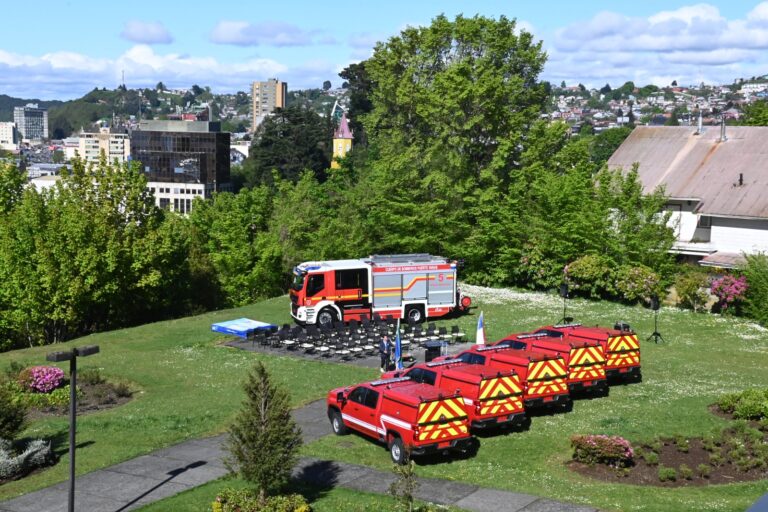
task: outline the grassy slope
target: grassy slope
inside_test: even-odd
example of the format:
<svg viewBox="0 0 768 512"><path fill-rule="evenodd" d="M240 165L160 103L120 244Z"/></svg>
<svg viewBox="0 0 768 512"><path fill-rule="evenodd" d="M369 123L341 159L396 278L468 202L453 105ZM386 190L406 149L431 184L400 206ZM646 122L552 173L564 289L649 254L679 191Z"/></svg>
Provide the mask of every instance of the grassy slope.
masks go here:
<svg viewBox="0 0 768 512"><path fill-rule="evenodd" d="M664 510L722 510L743 511L768 489L768 481L720 486L668 489L616 485L594 482L568 471L563 464L570 458L569 437L577 433L601 433L624 436L633 441L650 439L659 435L699 435L722 427L725 422L709 413L707 408L721 393L753 386L768 387L768 331L741 320L665 309L661 312L659 329L669 343L656 345L652 343L642 343L644 381L640 384L611 388L609 398L576 401L572 413L534 417L529 431L500 436L482 438L480 451L474 459L418 467L418 475L446 478L535 494L577 503L590 504L602 509L655 511ZM489 339L496 339L513 330L532 328L562 316L562 303L552 296L508 294L506 300L498 304L482 303ZM620 319L627 321L637 330L643 340L653 329L653 316L648 310L586 301L571 301L568 314L587 323L609 325ZM328 436L304 449L306 454L341 459L385 469L390 464L383 450L355 435L342 438ZM489 299L500 296L495 292Z"/></svg>
<svg viewBox="0 0 768 512"><path fill-rule="evenodd" d="M576 403L572 413L533 418L530 431L482 439L480 452L475 459L418 467L418 475L446 478L524 492L616 510L743 510L768 489L768 481L701 488L653 489L596 483L566 471L562 464L571 456L567 438L574 433L620 434L634 441L675 434L698 435L725 424L706 410L719 394L752 386L768 386L768 332L744 321L666 309L660 314L660 329L669 343L658 345L643 343L644 383L611 389L610 397ZM220 431L241 402L239 384L251 361L257 357L266 362L279 380L287 384L297 405L322 396L328 388L376 375L372 371L356 367L258 355L215 347L217 336L208 329L212 322L244 316L280 323L288 320L285 297L247 307L91 336L66 345L98 343L103 353L81 361L82 366L99 366L109 376L131 380L141 392L133 402L121 408L79 418L77 442L87 444L78 451L78 473L84 473L184 439ZM562 303L552 295L472 291L485 315L489 339L557 320L562 314ZM329 436L304 449L306 454L366 464L386 470L391 468L386 450L357 436L338 438ZM586 323L606 325L620 319L630 322L643 339L653 330L653 316L647 309L572 300L567 313ZM0 500L66 479L66 455L54 469L0 487ZM59 450L66 450L66 418L35 423L26 433L30 436L56 436ZM0 354L0 368L12 359L41 364L47 347ZM478 310L458 321L471 335Z"/></svg>
<svg viewBox="0 0 768 512"><path fill-rule="evenodd" d="M340 383L353 383L376 375L370 370L348 365L314 362L288 357L268 357L215 345L224 338L210 331L210 323L244 316L270 321L287 321L287 299L283 297L247 307L94 335L54 347L58 350L85 344L99 344L101 354L79 360L79 368L98 366L108 378L129 380L136 391L134 400L122 407L78 418L78 444L77 473L83 474L183 440L220 432L239 406L242 396L240 384L254 358L264 361L278 381L289 387L294 405L300 405L323 396L327 389ZM24 436L51 438L62 456L62 461L52 469L0 487L0 501L67 479L67 445L68 419L64 417L35 422L25 431ZM0 369L12 360L33 364L45 364L45 355L52 347L42 347L0 354Z"/></svg>

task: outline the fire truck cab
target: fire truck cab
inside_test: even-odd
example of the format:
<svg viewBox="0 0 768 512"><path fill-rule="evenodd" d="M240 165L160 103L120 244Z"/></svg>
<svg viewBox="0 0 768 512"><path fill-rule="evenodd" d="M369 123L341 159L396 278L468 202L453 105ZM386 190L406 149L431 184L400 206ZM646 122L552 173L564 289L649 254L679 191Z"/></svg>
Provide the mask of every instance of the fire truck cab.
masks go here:
<svg viewBox="0 0 768 512"><path fill-rule="evenodd" d="M523 387L517 374L511 369L495 369L466 363L459 359L446 359L444 360L417 364L408 369L385 373L383 377L396 377L407 376L413 381L438 387L447 392L456 391L460 392L472 428L479 429L507 425L518 425L526 419L522 401Z"/></svg>
<svg viewBox="0 0 768 512"><path fill-rule="evenodd" d="M449 392L427 384L415 382L408 377L399 377L362 383L355 386L334 389L329 392L327 399L328 414L333 432L338 435L344 435L350 429L387 444L393 462L401 464L406 461L406 449L413 455L452 450L469 451L476 445L469 432L469 426L461 395L455 391Z"/></svg>
<svg viewBox="0 0 768 512"><path fill-rule="evenodd" d="M568 387L571 392L583 390L607 390L607 382L605 368L605 360L603 347L595 340L579 340L553 336L546 332L513 334L495 343L494 346L505 346L518 350L527 350L538 351L550 355L562 356L568 368Z"/></svg>
<svg viewBox="0 0 768 512"><path fill-rule="evenodd" d="M382 317L405 318L413 322L420 322L429 317L439 317L458 310L466 310L471 304L470 298L462 296L457 286L457 263L444 258L427 254L407 254L403 255L374 255L368 258L358 259L304 262L293 269L294 278L289 293L291 301L291 315L297 323L327 326L339 321L361 320L363 316L371 317L376 314Z"/></svg>

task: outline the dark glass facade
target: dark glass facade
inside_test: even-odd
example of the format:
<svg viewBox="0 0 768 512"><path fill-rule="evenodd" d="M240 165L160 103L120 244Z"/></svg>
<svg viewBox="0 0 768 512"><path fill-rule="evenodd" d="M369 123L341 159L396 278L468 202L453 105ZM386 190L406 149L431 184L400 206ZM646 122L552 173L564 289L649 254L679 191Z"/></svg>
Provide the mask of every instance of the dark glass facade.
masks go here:
<svg viewBox="0 0 768 512"><path fill-rule="evenodd" d="M140 161L148 181L181 182L190 182L220 185L228 183L230 179L230 134L225 132L183 132L134 130L131 135L131 160Z"/></svg>

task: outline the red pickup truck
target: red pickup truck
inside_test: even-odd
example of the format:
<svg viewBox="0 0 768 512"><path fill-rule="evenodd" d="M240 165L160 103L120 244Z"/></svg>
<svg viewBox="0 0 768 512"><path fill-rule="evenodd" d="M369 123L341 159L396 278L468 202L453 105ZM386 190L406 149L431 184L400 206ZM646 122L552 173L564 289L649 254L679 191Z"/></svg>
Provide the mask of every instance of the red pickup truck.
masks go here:
<svg viewBox="0 0 768 512"><path fill-rule="evenodd" d="M408 376L413 381L438 387L446 392L459 391L461 395L472 428L479 429L496 426L521 424L525 419L525 413L522 401L523 386L517 373L510 369L497 369L465 363L459 359L446 359L444 360L417 364L407 370L385 373L383 377L393 377Z"/></svg>
<svg viewBox="0 0 768 512"><path fill-rule="evenodd" d="M568 374L566 364L561 356L550 355L534 351L516 350L503 346L476 346L451 357L470 364L481 365L500 370L514 370L518 375L523 386L523 401L526 409L553 404L561 404L567 406L571 403L566 379Z"/></svg>
<svg viewBox="0 0 768 512"><path fill-rule="evenodd" d="M539 332L535 333L513 334L495 343L494 346L506 346L513 349L538 351L546 354L562 356L568 367L568 387L571 392L583 390L607 390L607 382L605 368L605 360L603 347L597 341L591 340L575 339L558 336L551 336L546 332Z"/></svg>
<svg viewBox="0 0 768 512"><path fill-rule="evenodd" d="M535 332L544 332L552 336L558 336L566 340L583 340L599 342L604 349L606 360L605 369L607 378L616 378L641 380L640 342L637 335L626 323L618 323L613 329L600 326L588 327L578 323L570 323L543 327Z"/></svg>
<svg viewBox="0 0 768 512"><path fill-rule="evenodd" d="M393 462L403 464L407 457L406 450L414 455L451 450L469 451L477 447L474 438L470 436L468 417L464 409L462 395L455 391L449 392L430 385L415 382L408 377L399 377L362 383L355 386L332 389L327 396L328 415L333 432L338 435L343 435L350 429L387 444Z"/></svg>

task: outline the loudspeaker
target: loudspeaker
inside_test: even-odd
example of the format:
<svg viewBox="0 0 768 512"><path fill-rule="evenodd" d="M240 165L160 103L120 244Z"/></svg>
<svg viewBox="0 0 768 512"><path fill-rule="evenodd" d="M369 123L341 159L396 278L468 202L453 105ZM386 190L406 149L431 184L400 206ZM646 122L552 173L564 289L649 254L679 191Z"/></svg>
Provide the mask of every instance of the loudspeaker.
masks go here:
<svg viewBox="0 0 768 512"><path fill-rule="evenodd" d="M657 311L660 309L660 301L658 296L654 295L653 294L650 298L650 302L651 308L652 310Z"/></svg>
<svg viewBox="0 0 768 512"><path fill-rule="evenodd" d="M559 291L559 295L563 298L568 298L568 294L569 290L568 285L567 283L562 283L560 286Z"/></svg>

